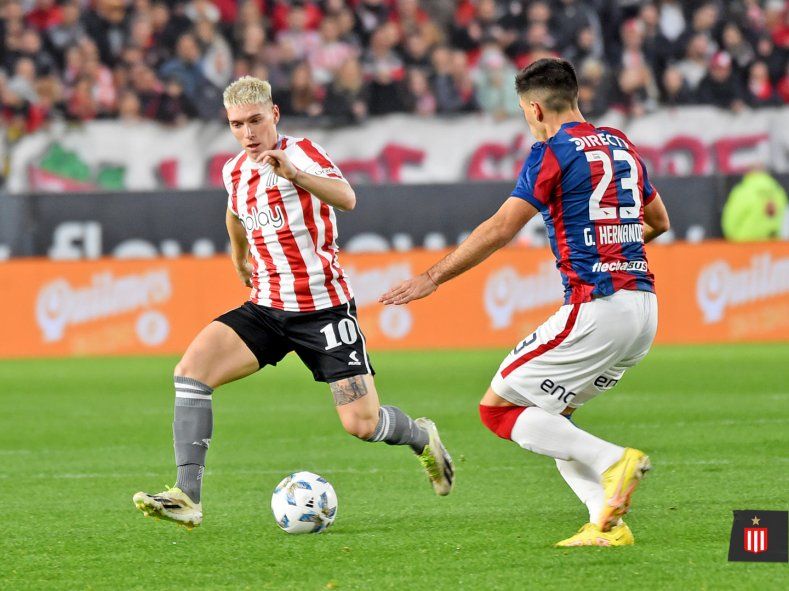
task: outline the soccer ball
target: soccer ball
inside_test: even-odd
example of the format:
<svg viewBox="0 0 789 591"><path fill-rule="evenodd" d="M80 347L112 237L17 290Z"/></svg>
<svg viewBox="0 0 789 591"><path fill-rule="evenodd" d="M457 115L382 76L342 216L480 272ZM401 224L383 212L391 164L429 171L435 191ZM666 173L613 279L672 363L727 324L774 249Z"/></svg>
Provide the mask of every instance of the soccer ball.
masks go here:
<svg viewBox="0 0 789 591"><path fill-rule="evenodd" d="M337 510L337 497L333 487L328 481L316 474L306 471L300 471L287 476L275 487L271 501L271 508L277 525L286 532L291 534L314 533L322 532L334 522Z"/></svg>

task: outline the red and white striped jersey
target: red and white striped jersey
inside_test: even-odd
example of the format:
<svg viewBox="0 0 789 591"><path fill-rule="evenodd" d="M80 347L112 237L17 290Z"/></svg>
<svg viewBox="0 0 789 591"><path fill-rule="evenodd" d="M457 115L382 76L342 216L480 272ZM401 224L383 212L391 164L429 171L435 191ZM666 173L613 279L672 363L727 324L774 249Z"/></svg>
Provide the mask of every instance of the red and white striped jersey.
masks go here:
<svg viewBox="0 0 789 591"><path fill-rule="evenodd" d="M323 202L306 190L275 174L270 165L256 164L243 151L226 163L223 169L223 178L228 194L228 208L244 225L251 250L254 270L252 278L253 287L250 298L253 303L286 311L307 312L345 304L353 297L348 280L338 261L337 228L334 208ZM345 180L343 176L321 147L307 139L280 135L276 147L284 151L296 167L309 174Z"/></svg>

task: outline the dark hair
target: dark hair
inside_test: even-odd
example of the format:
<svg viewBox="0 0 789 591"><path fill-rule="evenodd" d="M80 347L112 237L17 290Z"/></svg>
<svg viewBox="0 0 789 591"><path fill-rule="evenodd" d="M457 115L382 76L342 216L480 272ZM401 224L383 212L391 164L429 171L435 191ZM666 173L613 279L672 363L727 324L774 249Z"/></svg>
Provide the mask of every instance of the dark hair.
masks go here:
<svg viewBox="0 0 789 591"><path fill-rule="evenodd" d="M566 60L553 58L545 58L536 61L518 72L515 79L515 86L518 94L522 95L535 91L544 93L544 106L551 111L560 112L570 109L576 105L578 94L578 83L575 71L572 65Z"/></svg>

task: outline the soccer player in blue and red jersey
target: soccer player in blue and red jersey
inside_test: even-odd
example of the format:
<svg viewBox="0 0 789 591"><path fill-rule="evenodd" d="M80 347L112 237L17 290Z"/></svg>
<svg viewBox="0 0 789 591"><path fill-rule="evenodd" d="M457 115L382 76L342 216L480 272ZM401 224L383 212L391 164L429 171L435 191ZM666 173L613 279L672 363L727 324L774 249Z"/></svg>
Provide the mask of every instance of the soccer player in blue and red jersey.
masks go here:
<svg viewBox="0 0 789 591"><path fill-rule="evenodd" d="M574 410L615 384L648 353L657 328L657 302L644 244L669 229L668 214L635 147L620 130L594 126L585 120L577 105L578 84L572 64L560 59L542 59L521 70L515 77L520 106L536 142L522 169L514 190L496 214L478 226L462 244L425 272L398 285L380 298L384 304L403 304L432 294L439 285L475 266L510 241L535 214L542 214L565 289L564 306L514 348L501 364L479 406L482 422L501 438L510 439L523 448L555 459L559 472L589 511L589 522L558 546L615 546L633 544L633 534L621 518L630 508L632 494L651 462L640 450L615 445L576 427L569 418Z"/></svg>

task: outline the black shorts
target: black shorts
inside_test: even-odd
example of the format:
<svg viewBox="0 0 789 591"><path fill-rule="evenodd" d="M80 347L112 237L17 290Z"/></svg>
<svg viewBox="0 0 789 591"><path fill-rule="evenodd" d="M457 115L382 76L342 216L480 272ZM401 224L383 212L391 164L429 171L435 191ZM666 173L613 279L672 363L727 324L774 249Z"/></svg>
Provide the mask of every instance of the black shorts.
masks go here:
<svg viewBox="0 0 789 591"><path fill-rule="evenodd" d="M346 304L312 312L291 312L261 306L248 301L241 306L220 316L214 320L224 323L235 331L256 357L261 368L267 365L275 365L293 350L311 371L316 381L331 382L358 375L374 374L366 349L366 344L357 319L355 301Z"/></svg>

